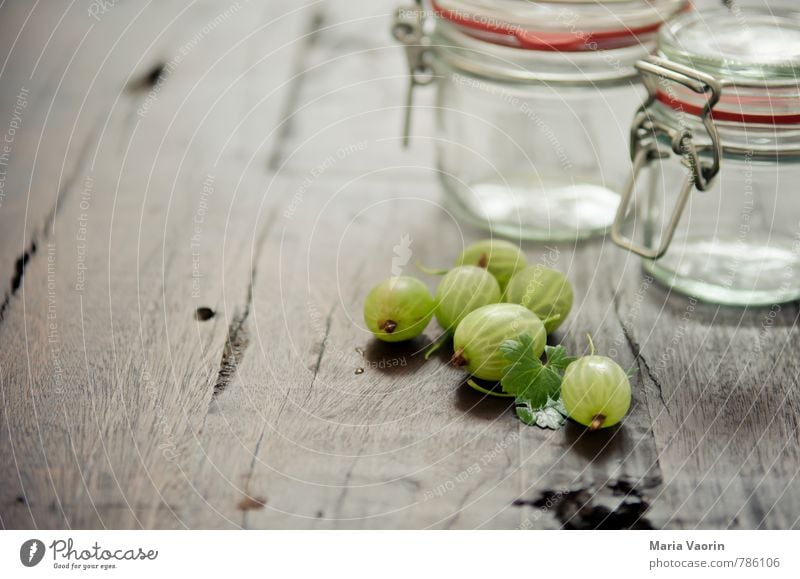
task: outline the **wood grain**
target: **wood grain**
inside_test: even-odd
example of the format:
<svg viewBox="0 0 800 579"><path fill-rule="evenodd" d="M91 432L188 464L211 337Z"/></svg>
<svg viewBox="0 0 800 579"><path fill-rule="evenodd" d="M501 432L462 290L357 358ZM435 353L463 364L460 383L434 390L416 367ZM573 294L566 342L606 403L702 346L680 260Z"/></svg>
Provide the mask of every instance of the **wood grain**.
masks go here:
<svg viewBox="0 0 800 579"><path fill-rule="evenodd" d="M361 304L370 286L396 272L420 275L433 289L437 278L416 273L414 262L444 267L469 243L485 235L456 221L440 193L433 147L433 93L420 90L411 149L399 147L405 70L402 51L389 37L392 2L328 0L321 2L117 4L97 21L80 8L5 3L0 9L0 50L8 58L0 75L0 136L13 113L20 87L30 87L0 206L0 396L0 458L5 466L0 493L0 523L5 528L800 528L797 304L757 310L718 308L672 294L642 274L637 261L603 238L579 244L524 245L528 259L564 270L576 289L575 310L551 340L582 353L589 332L598 348L635 372L632 411L621 427L591 435L573 423L556 432L522 426L506 402L485 397L463 385L464 376L447 364L447 351L424 363L420 352L439 330L434 322L420 339L396 347L377 343L362 326Z"/></svg>
<svg viewBox="0 0 800 579"><path fill-rule="evenodd" d="M257 14L224 17L185 55L187 45L225 10L208 4L184 15L182 33L173 32L172 45L149 57L146 72L163 64L163 54L180 54L184 58L161 80L135 78L119 83L117 95L125 103L110 109L84 163L70 169L77 174L62 197L53 228L36 242L42 253L31 259L2 321L3 459L18 472L2 490L4 526L87 527L181 527L179 510L184 488L181 457L207 414L229 330L247 306L250 264L248 258L260 199L255 193L238 202L239 190L258 191L262 185L262 172L250 173L240 151L225 148L244 116L251 113L267 128L276 124L282 100L265 101L262 96L279 88L285 74L257 75L270 53L290 52L297 33L288 24L302 25L302 15L282 19L283 34L268 29L268 24L283 14L249 6ZM128 52L141 58L151 40L143 34ZM261 134L246 132L236 138L257 150ZM196 307L210 308L216 315L206 322L195 317ZM257 46L265 36L274 39L274 45ZM106 18L127 18L125 13L109 13ZM261 81L242 82L250 73ZM169 17L167 9L149 17ZM149 96L152 107L140 113ZM252 46L241 42L251 34ZM221 35L228 24L235 29Z"/></svg>

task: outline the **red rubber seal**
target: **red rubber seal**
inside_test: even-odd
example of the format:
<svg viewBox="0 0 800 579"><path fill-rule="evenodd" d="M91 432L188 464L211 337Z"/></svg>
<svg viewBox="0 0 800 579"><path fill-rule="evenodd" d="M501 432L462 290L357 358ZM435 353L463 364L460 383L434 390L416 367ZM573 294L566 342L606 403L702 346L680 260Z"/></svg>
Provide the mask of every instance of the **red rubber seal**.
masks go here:
<svg viewBox="0 0 800 579"><path fill-rule="evenodd" d="M499 35L508 39L504 44L531 50L573 52L590 51L631 46L639 43L639 36L655 33L662 25L661 21L642 27L580 33L575 31L560 32L527 30L501 21L491 22L463 12L443 8L435 0L431 1L435 14L439 17L460 26L474 31ZM683 10L691 9L690 3Z"/></svg>
<svg viewBox="0 0 800 579"><path fill-rule="evenodd" d="M800 113L776 114L748 113L724 110L712 110L710 114L713 120L746 124L785 125L800 124ZM696 116L700 116L703 109L702 105L691 104L674 98L663 91L657 91L656 100L675 110ZM764 98L755 98L751 97L738 99L737 104L751 106L755 104L769 104Z"/></svg>

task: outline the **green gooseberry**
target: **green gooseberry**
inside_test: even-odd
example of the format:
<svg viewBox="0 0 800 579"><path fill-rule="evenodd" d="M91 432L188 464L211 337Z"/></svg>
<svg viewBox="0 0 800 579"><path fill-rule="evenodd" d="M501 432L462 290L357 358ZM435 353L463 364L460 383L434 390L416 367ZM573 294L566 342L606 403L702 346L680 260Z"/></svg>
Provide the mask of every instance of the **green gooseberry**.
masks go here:
<svg viewBox="0 0 800 579"><path fill-rule="evenodd" d="M506 285L514 274L528 265L524 255L516 245L507 241L498 239L484 239L468 246L455 261L455 266L466 265L471 265L487 269L498 281L501 291L505 289Z"/></svg>
<svg viewBox="0 0 800 579"><path fill-rule="evenodd" d="M500 345L508 339L514 339L527 332L533 339L532 350L536 357L541 357L546 343L546 333L543 323L533 312L518 304L499 303L481 307L468 314L457 327L454 336L454 354L451 362L457 366L462 366L475 377L486 380L499 381L509 362L500 349Z"/></svg>
<svg viewBox="0 0 800 579"><path fill-rule="evenodd" d="M367 328L380 340L387 342L397 342L411 339L421 334L426 328L434 314L435 303L427 287L421 280L408 276L390 277L376 286L369 292L364 303L364 318Z"/></svg>
<svg viewBox="0 0 800 579"><path fill-rule="evenodd" d="M628 412L631 402L631 388L628 375L616 362L607 357L591 354L573 362L566 368L561 386L561 393L564 406L570 418L592 430L608 427L619 423Z"/></svg>
<svg viewBox="0 0 800 579"><path fill-rule="evenodd" d="M516 272L508 283L504 297L506 302L519 304L525 306L543 320L548 334L556 330L567 318L572 308L574 295L572 287L565 275L560 272L541 265L535 265Z"/></svg>
<svg viewBox="0 0 800 579"><path fill-rule="evenodd" d="M501 297L499 284L496 280L487 270L474 266L459 266L452 269L443 277L436 290L435 299L436 304L435 315L440 325L447 331L452 332L467 315L479 307L499 302Z"/></svg>

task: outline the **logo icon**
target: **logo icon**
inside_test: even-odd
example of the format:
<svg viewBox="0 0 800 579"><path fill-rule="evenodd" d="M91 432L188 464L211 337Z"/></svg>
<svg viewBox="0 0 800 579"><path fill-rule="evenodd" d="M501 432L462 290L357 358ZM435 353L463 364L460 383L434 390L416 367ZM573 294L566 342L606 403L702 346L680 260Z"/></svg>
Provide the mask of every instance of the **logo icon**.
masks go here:
<svg viewBox="0 0 800 579"><path fill-rule="evenodd" d="M394 257L392 257L391 276L398 276L402 275L403 269L408 263L412 256L412 252L411 248L412 240L408 234L401 236L398 244L393 246Z"/></svg>
<svg viewBox="0 0 800 579"><path fill-rule="evenodd" d="M27 567L33 567L40 563L44 556L45 552L45 546L43 542L37 539L30 539L23 543L20 549L20 559L23 565Z"/></svg>

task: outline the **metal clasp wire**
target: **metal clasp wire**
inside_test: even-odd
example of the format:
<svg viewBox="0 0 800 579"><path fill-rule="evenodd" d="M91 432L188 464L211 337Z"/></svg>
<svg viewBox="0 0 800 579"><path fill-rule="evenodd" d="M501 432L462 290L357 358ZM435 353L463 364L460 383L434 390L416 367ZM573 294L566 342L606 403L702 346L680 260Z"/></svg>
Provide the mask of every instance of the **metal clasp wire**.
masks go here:
<svg viewBox="0 0 800 579"><path fill-rule="evenodd" d="M421 0L417 0L414 5L403 7L397 9L392 30L393 35L400 43L404 45L408 64L409 84L407 89L403 131L403 146L407 148L409 141L414 89L418 86L429 85L434 79L434 72L428 56L430 49L429 39L424 31L424 8Z"/></svg>
<svg viewBox="0 0 800 579"><path fill-rule="evenodd" d="M710 112L721 97L721 83L711 76L686 66L656 57L650 57L637 63L636 67L642 74L650 96L637 112L631 131L630 144L633 163L631 175L621 196L620 203L611 230L612 240L618 245L648 259L658 259L665 254L674 235L690 193L695 188L701 191L707 190L720 168L722 150L719 135ZM681 156L689 169L658 247L654 249L637 243L622 233L622 227L626 219L634 194L639 173L655 159L663 159L669 156L669 152L661 149L658 144L659 135L668 136L673 153ZM712 143L703 149L710 149L711 160L701 160L700 150L693 141L692 131L687 127L675 129L653 120L648 110L655 100L659 83L666 80L681 84L696 93L709 95L699 117Z"/></svg>

